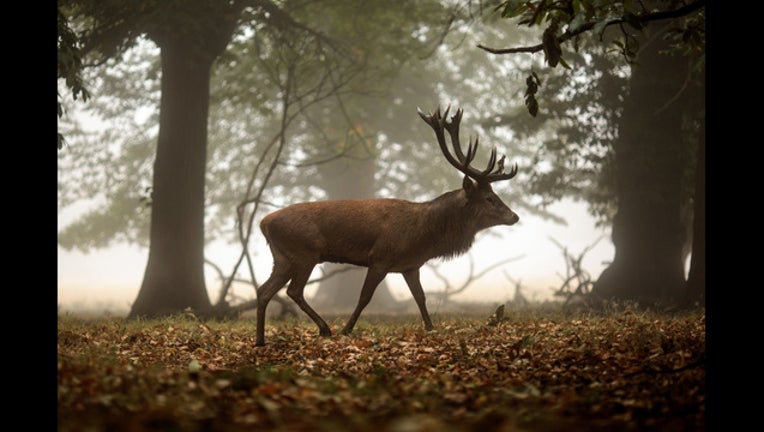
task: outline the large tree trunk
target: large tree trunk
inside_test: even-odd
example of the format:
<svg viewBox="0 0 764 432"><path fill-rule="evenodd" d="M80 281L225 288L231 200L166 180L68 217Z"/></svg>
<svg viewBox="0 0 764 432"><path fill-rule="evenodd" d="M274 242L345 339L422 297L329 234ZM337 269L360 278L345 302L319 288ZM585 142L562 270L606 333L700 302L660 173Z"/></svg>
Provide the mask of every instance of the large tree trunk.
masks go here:
<svg viewBox="0 0 764 432"><path fill-rule="evenodd" d="M156 157L154 166L149 257L142 285L129 316L157 316L180 312L187 308L200 312L208 310L211 306L204 282L204 200L210 72L212 59L198 54L198 47L182 41L174 40L161 43L161 61L162 65L160 123Z"/></svg>
<svg viewBox="0 0 764 432"><path fill-rule="evenodd" d="M706 263L705 246L705 195L706 191L705 184L705 121L699 135L697 162L695 177L693 236L691 262L687 285L685 303L690 306L695 304L705 306L705 267Z"/></svg>
<svg viewBox="0 0 764 432"><path fill-rule="evenodd" d="M204 224L208 110L209 110L211 66L227 45L235 28L245 2L225 3L210 1L169 3L162 15L163 23L149 29L148 36L160 46L162 71L159 132L153 176L152 203L149 256L142 284L129 316L161 316L180 312L188 308L202 315L211 309L204 278Z"/></svg>
<svg viewBox="0 0 764 432"><path fill-rule="evenodd" d="M612 264L604 270L592 290L593 295L607 299L634 300L644 305L676 300L681 297L684 283L684 264L682 260L683 230L680 220L681 184L683 168L682 119L686 99L681 92L687 73L688 62L685 57L660 54L667 46L660 36L654 37L652 41L642 40L643 50L632 70L629 95L625 98L618 140L615 144L616 184L618 211L613 221L612 238L615 248L615 255Z"/></svg>

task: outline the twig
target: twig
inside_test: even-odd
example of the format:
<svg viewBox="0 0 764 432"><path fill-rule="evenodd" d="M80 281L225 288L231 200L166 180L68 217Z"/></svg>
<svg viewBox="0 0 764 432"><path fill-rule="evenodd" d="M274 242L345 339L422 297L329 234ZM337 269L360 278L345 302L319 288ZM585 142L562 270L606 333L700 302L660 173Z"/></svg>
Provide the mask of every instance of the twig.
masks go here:
<svg viewBox="0 0 764 432"><path fill-rule="evenodd" d="M282 95L282 113L280 130L267 145L262 156L255 166L249 179L244 199L237 205L237 228L242 250L219 296L219 304L224 301L240 265L246 259L253 286L256 290L258 286L251 257L248 250L248 246L253 230L254 219L262 202L263 194L277 166L285 164L280 157L286 145L286 130L297 117L306 113L309 107L327 98L341 94L343 88L360 72L351 68L349 73L337 73L336 68L327 66L324 75L313 85L301 92L297 86L297 78L298 62L302 59L303 55L289 56L284 55L278 61L277 65L273 67L264 61L261 61L263 69L275 84L280 88ZM276 153L256 192L254 192L254 185L267 156L275 147ZM278 70L278 65L286 65L287 71L286 76L283 80ZM322 44L327 42L326 38L317 37L318 50L323 52ZM251 204L255 205L245 223L246 207ZM301 53L305 51L292 46L290 52ZM326 43L334 50L339 51L332 43ZM293 40L303 41L302 37Z"/></svg>
<svg viewBox="0 0 764 432"><path fill-rule="evenodd" d="M565 276L557 274L564 280L558 289L552 288L555 291L553 295L565 297L565 304L571 301L575 295L586 295L590 290L592 283L590 274L584 270L582 264L584 256L589 252L602 240L603 236L600 236L591 244L583 249L580 254L576 257L569 253L567 248L550 236L550 240L561 249L565 262L566 269ZM575 280L576 286L571 286Z"/></svg>
<svg viewBox="0 0 764 432"><path fill-rule="evenodd" d="M525 255L521 255L504 259L490 265L477 273L474 272L474 258L471 252L468 256L470 260L470 270L467 278L458 289L452 289L451 285L447 278L440 273L439 268L440 267L428 262L427 265L436 277L445 283L445 288L443 292L427 292L427 294L440 296L447 301L451 297L464 291L473 283L482 277L490 271L509 262L521 259Z"/></svg>

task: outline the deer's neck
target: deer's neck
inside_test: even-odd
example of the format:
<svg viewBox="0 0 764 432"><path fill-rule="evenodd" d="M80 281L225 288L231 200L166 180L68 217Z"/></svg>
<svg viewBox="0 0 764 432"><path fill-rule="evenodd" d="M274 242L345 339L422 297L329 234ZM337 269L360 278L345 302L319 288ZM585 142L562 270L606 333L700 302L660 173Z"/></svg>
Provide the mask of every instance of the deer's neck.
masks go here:
<svg viewBox="0 0 764 432"><path fill-rule="evenodd" d="M467 199L462 189L449 192L427 203L427 225L423 232L429 245L429 251L432 258L451 258L465 253L471 248L478 230L474 226L470 212L470 207L466 205Z"/></svg>

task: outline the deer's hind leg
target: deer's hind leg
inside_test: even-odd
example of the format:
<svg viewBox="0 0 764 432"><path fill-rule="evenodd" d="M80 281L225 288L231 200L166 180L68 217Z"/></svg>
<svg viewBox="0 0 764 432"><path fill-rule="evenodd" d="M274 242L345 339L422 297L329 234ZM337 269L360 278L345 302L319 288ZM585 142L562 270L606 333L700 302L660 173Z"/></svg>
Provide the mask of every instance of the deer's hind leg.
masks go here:
<svg viewBox="0 0 764 432"><path fill-rule="evenodd" d="M295 264L290 284L287 289L287 294L315 323L318 327L320 336L331 336L331 330L327 323L323 320L315 310L308 304L304 298L304 288L311 274L315 264L310 264L306 265L300 265L298 268Z"/></svg>
<svg viewBox="0 0 764 432"><path fill-rule="evenodd" d="M274 259L274 267L272 273L266 282L257 289L257 319L256 342L256 346L265 346L264 337L265 315L268 304L272 298L292 277L289 264L285 262L280 262Z"/></svg>

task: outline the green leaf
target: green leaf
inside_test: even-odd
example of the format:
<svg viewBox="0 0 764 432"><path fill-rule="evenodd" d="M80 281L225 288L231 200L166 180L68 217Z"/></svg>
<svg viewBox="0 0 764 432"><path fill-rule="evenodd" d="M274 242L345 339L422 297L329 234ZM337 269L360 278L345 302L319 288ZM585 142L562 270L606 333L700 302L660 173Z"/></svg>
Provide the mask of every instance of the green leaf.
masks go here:
<svg viewBox="0 0 764 432"><path fill-rule="evenodd" d="M561 49L555 33L556 29L556 25L552 24L544 32L542 38L542 43L545 56L547 62L551 67L555 67L559 61L561 53Z"/></svg>
<svg viewBox="0 0 764 432"><path fill-rule="evenodd" d="M539 107L537 100L533 95L532 97L528 98L527 98L525 103L529 113L531 116L536 117L538 113Z"/></svg>
<svg viewBox="0 0 764 432"><path fill-rule="evenodd" d="M526 97L534 95L537 92L538 88L537 81L531 76L529 76L526 80L526 85L527 85L525 93Z"/></svg>
<svg viewBox="0 0 764 432"><path fill-rule="evenodd" d="M527 2L522 0L509 0L502 4L504 5L501 15L504 18L508 18L515 17L519 15L528 9ZM500 8L503 5L499 5Z"/></svg>
<svg viewBox="0 0 764 432"><path fill-rule="evenodd" d="M537 92L540 81L538 77L535 72L532 72L530 76L527 77L526 82L527 87L525 94L525 103L528 110L530 114L534 117L536 117L538 112L538 103L535 97L535 93Z"/></svg>
<svg viewBox="0 0 764 432"><path fill-rule="evenodd" d="M566 69L572 69L570 65L561 57L559 57L559 61L560 65L564 67Z"/></svg>
<svg viewBox="0 0 764 432"><path fill-rule="evenodd" d="M545 10L545 5L546 4L542 3L537 6L540 9L537 9L533 16L532 25L538 25L542 23L544 19L548 14L548 12L549 11Z"/></svg>

